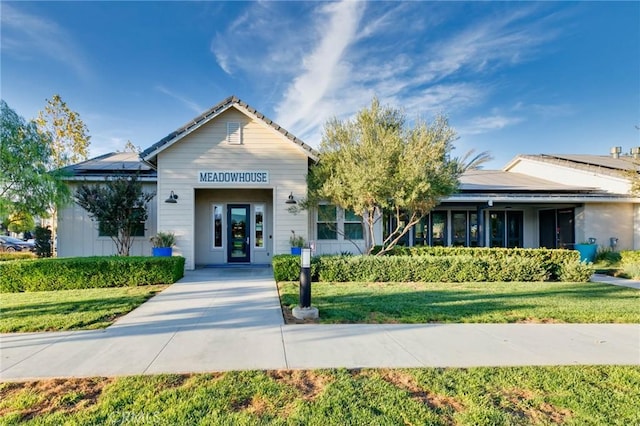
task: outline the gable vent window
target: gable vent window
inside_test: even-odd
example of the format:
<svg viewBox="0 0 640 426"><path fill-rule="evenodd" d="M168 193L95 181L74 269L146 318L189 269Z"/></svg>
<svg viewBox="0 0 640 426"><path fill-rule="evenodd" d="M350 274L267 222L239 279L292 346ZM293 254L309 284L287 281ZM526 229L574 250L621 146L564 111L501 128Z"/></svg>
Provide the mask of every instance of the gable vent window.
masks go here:
<svg viewBox="0 0 640 426"><path fill-rule="evenodd" d="M227 143L233 145L238 145L242 144L242 137L241 126L239 122L227 122Z"/></svg>

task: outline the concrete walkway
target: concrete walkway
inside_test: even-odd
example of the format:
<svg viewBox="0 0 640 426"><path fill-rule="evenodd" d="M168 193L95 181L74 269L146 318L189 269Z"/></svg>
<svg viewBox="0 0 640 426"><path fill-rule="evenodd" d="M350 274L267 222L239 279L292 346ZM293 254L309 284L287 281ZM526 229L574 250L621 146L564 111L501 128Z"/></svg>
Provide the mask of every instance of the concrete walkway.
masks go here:
<svg viewBox="0 0 640 426"><path fill-rule="evenodd" d="M625 287L634 288L640 290L640 281L628 279L619 278L610 276L603 274L594 274L591 279L591 282L596 282L608 284Z"/></svg>
<svg viewBox="0 0 640 426"><path fill-rule="evenodd" d="M183 279L104 330L0 335L0 378L5 381L55 377L103 376L258 369L297 369L343 367L415 367L606 364L640 365L640 324L435 324L413 325L284 325L271 269L205 269L188 272Z"/></svg>

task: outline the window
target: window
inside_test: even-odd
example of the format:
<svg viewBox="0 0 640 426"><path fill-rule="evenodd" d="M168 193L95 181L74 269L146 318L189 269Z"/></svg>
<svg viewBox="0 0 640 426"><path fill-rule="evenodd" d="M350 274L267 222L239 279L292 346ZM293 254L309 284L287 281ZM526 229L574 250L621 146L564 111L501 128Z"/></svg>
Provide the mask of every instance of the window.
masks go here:
<svg viewBox="0 0 640 426"><path fill-rule="evenodd" d="M516 247L523 247L523 213L520 211L509 211L506 213L507 223L507 247L513 248Z"/></svg>
<svg viewBox="0 0 640 426"><path fill-rule="evenodd" d="M241 126L239 122L227 122L227 143L230 144L238 145L242 144L242 135Z"/></svg>
<svg viewBox="0 0 640 426"><path fill-rule="evenodd" d="M452 212L452 229L453 233L452 238L452 246L467 246L467 211L460 211L458 212Z"/></svg>
<svg viewBox="0 0 640 426"><path fill-rule="evenodd" d="M265 206L262 204L256 204L254 208L254 214L255 224L254 228L255 232L254 245L257 248L264 248L264 218Z"/></svg>
<svg viewBox="0 0 640 426"><path fill-rule="evenodd" d="M320 240L333 240L337 239L337 222L336 205L318 205L317 230L317 238Z"/></svg>
<svg viewBox="0 0 640 426"><path fill-rule="evenodd" d="M414 245L419 246L428 245L428 229L429 215L421 219L414 227Z"/></svg>
<svg viewBox="0 0 640 426"><path fill-rule="evenodd" d="M505 225L504 212L503 211L499 212L490 212L490 247L505 247Z"/></svg>
<svg viewBox="0 0 640 426"><path fill-rule="evenodd" d="M436 246L447 246L447 213L448 212L444 211L431 212L431 219L432 231L431 235L432 239L431 241L431 245Z"/></svg>
<svg viewBox="0 0 640 426"><path fill-rule="evenodd" d="M479 235L478 218L478 214L469 212L469 217L469 247L479 247Z"/></svg>
<svg viewBox="0 0 640 426"><path fill-rule="evenodd" d="M213 248L221 248L222 246L223 213L223 209L222 205L217 204L213 206Z"/></svg>
<svg viewBox="0 0 640 426"><path fill-rule="evenodd" d="M363 230L362 217L358 215L351 211L344 211L344 235L345 239L356 240L363 240Z"/></svg>
<svg viewBox="0 0 640 426"><path fill-rule="evenodd" d="M498 211L490 213L490 247L523 247L523 213L520 211Z"/></svg>
<svg viewBox="0 0 640 426"><path fill-rule="evenodd" d="M107 223L99 222L98 227L98 237L111 237L116 236L117 232L109 227ZM145 221L137 221L133 226L131 232L131 236L136 237L145 237ZM143 210L139 209L135 209L132 213L134 215L141 215Z"/></svg>

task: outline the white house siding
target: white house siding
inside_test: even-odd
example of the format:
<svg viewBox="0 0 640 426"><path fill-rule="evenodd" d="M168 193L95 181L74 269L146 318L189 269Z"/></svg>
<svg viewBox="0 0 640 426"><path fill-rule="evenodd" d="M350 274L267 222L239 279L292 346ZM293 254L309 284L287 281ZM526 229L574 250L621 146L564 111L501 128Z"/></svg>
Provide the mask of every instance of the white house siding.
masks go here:
<svg viewBox="0 0 640 426"><path fill-rule="evenodd" d="M585 187L596 187L612 193L623 194L627 194L630 189L630 182L622 177L618 177L596 173L595 170L586 170L558 164L526 158L518 158L508 169L509 172L515 172L567 185L571 185Z"/></svg>
<svg viewBox="0 0 640 426"><path fill-rule="evenodd" d="M338 207L337 212L337 239L333 240L322 240L318 239L317 230L317 211L313 208L309 213L309 221L310 225L309 234L310 238L315 244L315 255L348 253L353 254L360 254L366 252L365 244L365 240L350 240L344 237L344 210ZM374 232L375 244L379 245L382 243L383 225L383 221L381 217L374 226ZM368 231L363 229L363 233Z"/></svg>
<svg viewBox="0 0 640 426"><path fill-rule="evenodd" d="M233 189L272 189L273 254L289 252L289 237L292 230L308 239L308 216L304 214L295 215L288 212L289 205L285 203L291 192L298 199L306 197L306 178L308 167L308 157L297 145L260 120L255 119L232 107L161 152L157 156L159 206L158 213L158 230L175 232L177 237L175 252L186 258L186 269L195 268L195 238L196 202L195 189L229 189L231 185L198 183L198 171L235 170L263 170L269 172L269 184L255 184L233 183ZM241 122L243 145L232 145L227 143L227 122ZM162 202L171 191L179 196L176 205Z"/></svg>
<svg viewBox="0 0 640 426"><path fill-rule="evenodd" d="M98 236L98 223L92 220L86 211L76 203L72 203L61 210L58 215L58 257L88 256L103 256L117 254L117 250L111 238ZM152 253L149 237L156 233L157 203L155 197L148 205L148 219L145 225L145 237L135 237L130 252L131 256L148 256ZM144 192L155 192L155 183L143 183ZM77 187L77 184L70 184L70 189L73 193Z"/></svg>
<svg viewBox="0 0 640 426"><path fill-rule="evenodd" d="M617 250L627 250L639 247L634 242L634 233L629 231L638 226L636 218L634 216L634 205L627 203L588 203L582 207L576 208L575 215L575 219L576 243L584 242L593 237L597 239L597 243L600 248L608 248L610 245L610 237L618 238Z"/></svg>

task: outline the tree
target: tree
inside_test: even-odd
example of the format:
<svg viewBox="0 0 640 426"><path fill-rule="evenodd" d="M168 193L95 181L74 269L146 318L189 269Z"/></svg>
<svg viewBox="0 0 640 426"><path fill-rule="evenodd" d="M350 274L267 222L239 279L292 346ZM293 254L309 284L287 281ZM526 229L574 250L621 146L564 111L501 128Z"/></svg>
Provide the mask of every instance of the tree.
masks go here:
<svg viewBox="0 0 640 426"><path fill-rule="evenodd" d="M78 114L70 109L57 93L47 103L44 110L39 112L36 122L40 132L50 135L51 151L51 156L50 169L57 169L86 160L88 157L88 150L90 142L90 138L87 127Z"/></svg>
<svg viewBox="0 0 640 426"><path fill-rule="evenodd" d="M133 234L135 229L147 220L148 216L147 204L156 196L154 192L148 193L144 192L140 181L137 175L120 175L105 180L104 184L84 184L79 186L74 195L75 202L86 210L92 219L98 222L102 233L109 236L116 246L118 254L122 256L128 256L133 242Z"/></svg>
<svg viewBox="0 0 640 426"><path fill-rule="evenodd" d="M5 228L12 232L19 233L25 233L34 230L35 222L32 215L23 212L18 214L12 214L5 218L2 224L4 228Z"/></svg>
<svg viewBox="0 0 640 426"><path fill-rule="evenodd" d="M62 179L61 173L49 171L47 166L51 155L51 148L49 136L39 132L34 122L27 122L8 106L4 100L0 100L0 165L0 221L8 226L13 222L23 221L30 216L47 216L51 208L64 202L64 195L69 193Z"/></svg>
<svg viewBox="0 0 640 426"><path fill-rule="evenodd" d="M418 119L412 126L407 125L404 114L396 109L381 106L378 100L374 98L370 107L362 109L353 120L341 121L337 119L330 120L325 126L319 151L320 161L310 169L308 181L309 185L308 205L315 205L324 200L347 210L362 214L367 253L371 252L376 243L374 230L383 213L387 212L395 218L395 228L381 243L383 249L377 254L384 254L400 241L403 236L438 204L440 200L454 192L458 186L458 178L465 169L460 160L450 158L455 133L444 117L439 116L431 124Z"/></svg>
<svg viewBox="0 0 640 426"><path fill-rule="evenodd" d="M128 152L140 154L142 151L141 147L140 146L136 146L129 140L128 139L123 150L123 152Z"/></svg>
<svg viewBox="0 0 640 426"><path fill-rule="evenodd" d="M90 140L87 127L77 112L72 111L59 95L55 94L47 103L43 111L40 111L36 122L40 132L49 136L51 154L48 165L50 170L59 170L64 167L87 159ZM57 196L62 201L51 209L53 227L52 232L54 241L57 233L57 220L58 206L70 202L70 193L66 185Z"/></svg>

